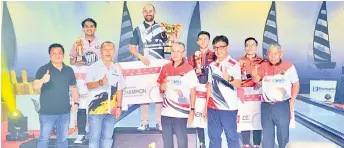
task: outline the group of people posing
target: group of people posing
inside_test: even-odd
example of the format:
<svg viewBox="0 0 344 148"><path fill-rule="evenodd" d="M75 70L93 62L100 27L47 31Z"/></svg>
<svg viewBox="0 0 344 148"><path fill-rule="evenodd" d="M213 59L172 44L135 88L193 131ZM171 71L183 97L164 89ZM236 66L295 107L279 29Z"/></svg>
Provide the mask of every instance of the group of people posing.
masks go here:
<svg viewBox="0 0 344 148"><path fill-rule="evenodd" d="M243 148L260 147L262 141L263 148L275 148L275 127L277 127L277 136L279 147L285 147L289 140L289 126L291 113L299 90L299 79L294 65L289 62L281 60L283 54L278 43L270 45L267 52L268 59L264 60L256 54L258 42L255 38L249 37L243 41L246 54L239 59L235 59L230 56L228 47L229 42L226 36L222 35L217 36L211 41L210 33L202 30L198 35L197 43L199 48L201 62L197 61L194 55L187 58L185 45L181 42L173 43L168 64L163 66L157 80L161 93L163 97L163 101L155 104L155 111L156 129L161 131L164 144L164 148L173 148L173 133L177 138L178 148L188 148L187 125L192 123L195 114L196 86L203 83L207 90L206 106L203 113L208 121L209 148L221 148L221 133L225 132L228 148L239 148L239 135L237 131L238 98L237 91L239 87L262 87L261 120L262 130L253 130L253 146L250 145L250 131L241 131ZM115 51L115 46L113 42L101 40L95 37L97 22L91 18L87 18L81 23L85 36L76 42L70 52L70 66L63 64L64 48L61 44L53 44L49 46L50 62L40 67L36 73L35 80L33 84L35 89L41 89L40 102L41 106L39 114L40 132L38 148L47 148L51 132L56 125L57 145L61 148L68 148L67 140L70 121L70 113L77 110L78 137L74 143L83 143L88 129L89 148L111 148L113 141L112 137L116 120L121 116L122 108L122 92L126 85L120 67L114 63ZM153 19L156 12L153 5L147 4L143 9L144 22L135 28L131 39L129 52L146 66L156 59L166 59L163 46L167 39L166 31ZM141 104L141 122L137 130L143 132L149 130L149 104ZM201 148L206 148L204 128L197 128L197 134L199 138ZM212 43L213 51L208 47ZM82 57L78 52L82 48ZM70 97L74 99L70 104Z"/></svg>

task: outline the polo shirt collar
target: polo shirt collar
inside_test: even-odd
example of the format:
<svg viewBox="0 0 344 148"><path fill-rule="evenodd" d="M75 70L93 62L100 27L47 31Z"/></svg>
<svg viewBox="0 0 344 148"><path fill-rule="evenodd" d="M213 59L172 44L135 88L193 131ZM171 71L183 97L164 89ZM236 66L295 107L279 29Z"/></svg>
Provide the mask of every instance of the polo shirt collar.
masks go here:
<svg viewBox="0 0 344 148"><path fill-rule="evenodd" d="M145 28L149 28L150 26L151 25L147 24L144 20L143 23L145 27ZM158 24L154 21L152 25L153 26L154 24Z"/></svg>
<svg viewBox="0 0 344 148"><path fill-rule="evenodd" d="M253 59L257 58L257 54L255 54L255 56L251 58ZM250 59L247 57L247 53L245 56L246 59Z"/></svg>
<svg viewBox="0 0 344 148"><path fill-rule="evenodd" d="M176 67L179 67L183 65L185 62L183 57L181 63ZM174 68L174 64L175 64L173 60L172 61L172 65Z"/></svg>
<svg viewBox="0 0 344 148"><path fill-rule="evenodd" d="M107 68L106 66L101 59L98 61L99 63L98 62L99 66ZM113 68L115 65L112 61L109 69Z"/></svg>
<svg viewBox="0 0 344 148"><path fill-rule="evenodd" d="M50 60L48 64L50 68L54 68L58 70L57 68L53 66L52 61L51 62ZM64 69L66 66L62 61L62 67L61 71L64 70Z"/></svg>
<svg viewBox="0 0 344 148"><path fill-rule="evenodd" d="M97 37L95 35L92 41L91 39L91 43L95 41L97 41ZM87 41L86 36L84 36L83 40L84 38L85 42L86 40L88 44L88 39Z"/></svg>
<svg viewBox="0 0 344 148"><path fill-rule="evenodd" d="M282 62L282 60L281 60L275 64L273 64L269 61L270 66L277 66L281 64Z"/></svg>

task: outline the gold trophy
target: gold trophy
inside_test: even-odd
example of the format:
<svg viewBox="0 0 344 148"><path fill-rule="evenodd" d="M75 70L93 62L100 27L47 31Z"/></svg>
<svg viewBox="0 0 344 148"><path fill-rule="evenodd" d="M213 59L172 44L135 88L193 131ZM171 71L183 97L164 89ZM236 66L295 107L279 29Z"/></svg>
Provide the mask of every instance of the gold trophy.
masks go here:
<svg viewBox="0 0 344 148"><path fill-rule="evenodd" d="M200 51L196 51L195 54L194 58L196 67L195 70L196 68L196 73L199 74L197 73L201 73L202 58L202 53Z"/></svg>
<svg viewBox="0 0 344 148"><path fill-rule="evenodd" d="M161 27L165 30L166 30L166 34L168 39L165 44L164 47L164 53L166 54L170 54L171 52L171 47L174 42L179 39L180 35L179 37L179 29L183 26L180 24L173 24L161 23L160 26Z"/></svg>
<svg viewBox="0 0 344 148"><path fill-rule="evenodd" d="M78 62L82 61L83 51L83 43L82 39L78 39L76 42L76 62Z"/></svg>

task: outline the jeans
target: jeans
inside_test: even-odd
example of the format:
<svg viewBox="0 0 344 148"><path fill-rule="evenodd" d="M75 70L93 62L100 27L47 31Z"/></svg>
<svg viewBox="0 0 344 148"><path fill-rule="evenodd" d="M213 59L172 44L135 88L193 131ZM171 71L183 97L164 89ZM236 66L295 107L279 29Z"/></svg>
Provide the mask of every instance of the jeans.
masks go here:
<svg viewBox="0 0 344 148"><path fill-rule="evenodd" d="M273 104L266 103L262 103L261 106L261 121L263 132L263 138L262 143L264 148L274 148L275 146L275 125L277 128L277 137L279 148L285 148L285 147L289 141L289 135L290 113L290 109L289 100L285 101Z"/></svg>
<svg viewBox="0 0 344 148"><path fill-rule="evenodd" d="M49 141L51 132L52 132L54 126L56 123L56 130L57 144L58 148L68 148L68 141L67 141L69 125L70 123L70 113L66 114L58 115L47 115L41 114L39 115L40 127L40 133L39 140L37 146L37 148L48 148Z"/></svg>
<svg viewBox="0 0 344 148"><path fill-rule="evenodd" d="M77 121L78 135L86 135L86 124L87 118L86 109L78 109L77 114Z"/></svg>
<svg viewBox="0 0 344 148"><path fill-rule="evenodd" d="M115 116L114 116L111 114L101 114L97 115L88 115L89 117L89 148L111 148L113 143L113 138L112 138L114 130L115 120L116 122Z"/></svg>
<svg viewBox="0 0 344 148"><path fill-rule="evenodd" d="M204 129L202 128L196 128L197 134L200 142L205 143L205 138Z"/></svg>
<svg viewBox="0 0 344 148"><path fill-rule="evenodd" d="M175 134L177 138L177 142L178 148L186 148L188 147L187 128L187 118L177 118L173 117L161 116L162 130L163 144L164 142L164 148L174 148L173 135L174 134Z"/></svg>
<svg viewBox="0 0 344 148"><path fill-rule="evenodd" d="M261 143L261 138L262 130L253 130L253 144L256 145L260 145ZM241 131L243 141L243 145L249 145L250 143L250 135L251 131Z"/></svg>
<svg viewBox="0 0 344 148"><path fill-rule="evenodd" d="M224 130L226 136L228 148L240 148L239 141L239 135L237 132L237 125L236 118L238 110L217 110L209 108L208 109L208 134L210 142L209 144L209 148L222 148L222 140L221 135Z"/></svg>

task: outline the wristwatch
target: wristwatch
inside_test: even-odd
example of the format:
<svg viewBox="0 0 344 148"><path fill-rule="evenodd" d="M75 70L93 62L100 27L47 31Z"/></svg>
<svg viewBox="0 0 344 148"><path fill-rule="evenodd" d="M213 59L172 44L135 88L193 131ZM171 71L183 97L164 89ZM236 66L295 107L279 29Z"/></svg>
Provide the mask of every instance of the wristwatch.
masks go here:
<svg viewBox="0 0 344 148"><path fill-rule="evenodd" d="M196 108L191 108L190 111L194 111L195 109Z"/></svg>
<svg viewBox="0 0 344 148"><path fill-rule="evenodd" d="M231 75L228 81L228 82L232 82L234 79L233 75L232 77Z"/></svg>
<svg viewBox="0 0 344 148"><path fill-rule="evenodd" d="M79 106L79 103L78 102L74 102L74 106L75 105Z"/></svg>
<svg viewBox="0 0 344 148"><path fill-rule="evenodd" d="M122 109L122 107L120 106L115 107L118 108Z"/></svg>

